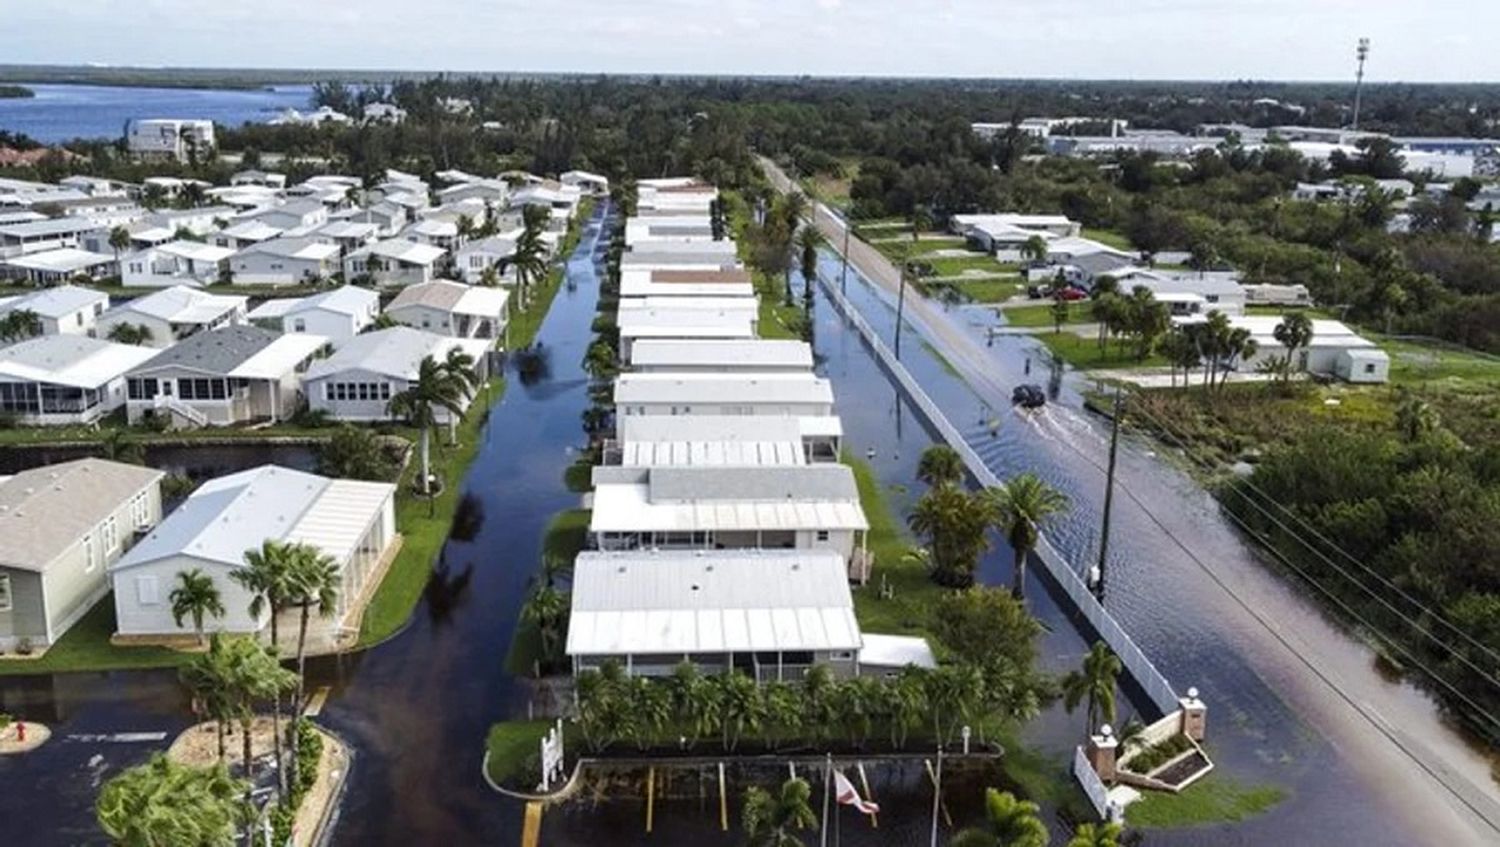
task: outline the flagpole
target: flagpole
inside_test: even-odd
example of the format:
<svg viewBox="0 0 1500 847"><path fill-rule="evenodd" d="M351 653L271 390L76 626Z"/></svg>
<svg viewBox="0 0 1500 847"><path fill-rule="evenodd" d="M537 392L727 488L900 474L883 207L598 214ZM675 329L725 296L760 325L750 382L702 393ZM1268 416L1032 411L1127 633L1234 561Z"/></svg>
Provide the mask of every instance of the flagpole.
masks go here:
<svg viewBox="0 0 1500 847"><path fill-rule="evenodd" d="M940 808L940 798L943 758L943 749L940 743L937 752L937 762L934 780L934 795L930 842L930 847L938 847L938 819Z"/></svg>
<svg viewBox="0 0 1500 847"><path fill-rule="evenodd" d="M820 828L820 843L823 847L827 847L828 841L827 835L828 831L828 824L829 806L832 784L831 752L826 754L825 767L825 795L823 799L822 818L822 824Z"/></svg>

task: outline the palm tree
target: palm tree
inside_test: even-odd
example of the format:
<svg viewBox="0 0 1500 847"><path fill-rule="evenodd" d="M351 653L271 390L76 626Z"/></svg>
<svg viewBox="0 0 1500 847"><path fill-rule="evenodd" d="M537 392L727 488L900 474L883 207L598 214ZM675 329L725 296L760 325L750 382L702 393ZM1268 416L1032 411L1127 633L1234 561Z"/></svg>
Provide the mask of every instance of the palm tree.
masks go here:
<svg viewBox="0 0 1500 847"><path fill-rule="evenodd" d="M792 778L785 781L775 795L755 786L747 789L742 812L742 824L749 847L801 847L802 841L793 831L801 829L817 829L818 819L810 804L811 790L807 782L800 778Z"/></svg>
<svg viewBox="0 0 1500 847"><path fill-rule="evenodd" d="M668 684L674 715L674 724L688 728L691 735L691 742L694 746L704 736L715 731L717 720L717 687L704 676L695 665L684 659L675 667Z"/></svg>
<svg viewBox="0 0 1500 847"><path fill-rule="evenodd" d="M1068 673L1061 682L1065 708L1070 714L1082 703L1086 703L1086 734L1095 732L1101 724L1112 723L1116 720L1116 680L1122 669L1121 661L1101 639L1095 642L1084 658L1081 668Z"/></svg>
<svg viewBox="0 0 1500 847"><path fill-rule="evenodd" d="M252 594L248 612L252 618L258 619L263 612L269 612L271 642L269 655L275 657L279 648L279 613L289 606L296 592L296 563L303 554L296 545L267 538L259 550L251 549L244 552L246 567L232 571L230 577ZM285 791L285 776L280 765L283 761L281 747L280 727L281 705L280 700L281 688L276 688L273 711L273 731L278 777ZM281 669L278 661L275 668Z"/></svg>
<svg viewBox="0 0 1500 847"><path fill-rule="evenodd" d="M157 753L145 763L123 771L104 785L95 804L96 818L101 828L115 843L132 847L229 847L235 843L237 829L247 823L245 809L238 800L248 786L242 781L231 778L222 764L205 770L172 763L163 753Z"/></svg>
<svg viewBox="0 0 1500 847"><path fill-rule="evenodd" d="M786 682L773 680L762 685L762 697L764 708L764 718L762 722L763 740L768 751L773 749L776 730L794 736L804 723L803 705L801 696L794 686Z"/></svg>
<svg viewBox="0 0 1500 847"><path fill-rule="evenodd" d="M113 325L106 336L108 340L123 344L138 346L147 344L154 339L154 334L149 326L142 324L133 324L126 322Z"/></svg>
<svg viewBox="0 0 1500 847"><path fill-rule="evenodd" d="M543 584L535 587L522 608L522 619L536 626L542 642L542 662L549 662L555 657L563 623L567 618L570 608L568 596L552 586Z"/></svg>
<svg viewBox="0 0 1500 847"><path fill-rule="evenodd" d="M764 718L765 711L760 688L749 676L737 670L732 670L713 678L718 688L719 725L724 750L734 751L743 733L759 731Z"/></svg>
<svg viewBox="0 0 1500 847"><path fill-rule="evenodd" d="M223 637L217 633L211 636L209 650L194 657L179 670L179 679L192 695L194 713L201 718L209 718L216 722L219 761L224 762L226 755L226 730L228 722L234 717L232 695L234 669L230 663Z"/></svg>
<svg viewBox="0 0 1500 847"><path fill-rule="evenodd" d="M802 695L805 706L804 712L805 724L812 729L815 740L821 741L827 738L837 715L839 707L837 702L838 686L827 665L819 664L812 667L804 676L802 684Z"/></svg>
<svg viewBox="0 0 1500 847"><path fill-rule="evenodd" d="M522 308L528 303L531 285L544 277L547 269L546 264L547 249L545 242L541 239L544 223L544 216L532 210L539 207L528 207L523 214L524 228L516 243L516 247L512 259L512 266L516 272L518 295Z"/></svg>
<svg viewBox="0 0 1500 847"><path fill-rule="evenodd" d="M300 717L305 685L305 666L307 633L311 611L315 606L320 617L331 617L337 610L343 575L336 561L310 544L302 543L295 546L296 553L292 566L290 604L300 607L299 629L296 646L297 680L295 713Z"/></svg>
<svg viewBox="0 0 1500 847"><path fill-rule="evenodd" d="M1067 509L1068 503L1066 496L1030 472L1019 475L989 491L994 503L997 524L1006 537L1014 553L1014 582L1013 591L1018 598L1024 597L1026 558L1036 547L1040 539L1040 525L1050 517Z"/></svg>
<svg viewBox="0 0 1500 847"><path fill-rule="evenodd" d="M916 471L917 479L929 486L948 484L956 484L962 481L965 468L962 459L956 450L945 444L938 444L927 448L921 455Z"/></svg>
<svg viewBox="0 0 1500 847"><path fill-rule="evenodd" d="M1119 847L1122 828L1120 824L1114 823L1085 823L1079 825L1074 835L1067 843L1067 847Z"/></svg>
<svg viewBox="0 0 1500 847"><path fill-rule="evenodd" d="M222 681L228 714L240 724L244 775L253 785L254 769L252 733L257 706L269 700L277 703L278 707L273 717L273 737L278 765L278 780L284 779L284 771L279 765L282 760L279 726L279 698L296 686L295 674L281 667L273 651L262 647L251 637L223 638L221 658L223 671ZM216 651L211 644L210 655ZM222 637L215 633L214 640Z"/></svg>
<svg viewBox="0 0 1500 847"><path fill-rule="evenodd" d="M388 410L391 415L404 418L420 430L421 490L424 495L431 494L430 431L435 422L437 409L443 409L451 416L461 416L463 399L467 390L466 385L444 364L440 364L431 356L425 356L420 364L417 377L406 390L394 395L388 402Z"/></svg>
<svg viewBox="0 0 1500 847"><path fill-rule="evenodd" d="M131 247L132 240L130 231L124 225L117 225L110 230L108 244L114 252L115 261L118 265L121 253Z"/></svg>
<svg viewBox="0 0 1500 847"><path fill-rule="evenodd" d="M1176 374L1179 367L1183 373L1185 386L1189 383L1191 370L1201 364L1198 347L1192 338L1179 328L1169 333L1163 340L1159 347L1160 351L1168 360L1171 371L1172 387L1175 387Z"/></svg>
<svg viewBox="0 0 1500 847"><path fill-rule="evenodd" d="M950 847L1046 847L1050 836L1040 817L1040 810L1038 804L1018 798L1010 792L987 788L985 796L985 820L982 825L964 829L950 843Z"/></svg>
<svg viewBox="0 0 1500 847"><path fill-rule="evenodd" d="M138 465L144 464L145 452L141 442L130 439L126 431L122 429L109 429L100 439L98 443L100 458L112 461Z"/></svg>
<svg viewBox="0 0 1500 847"><path fill-rule="evenodd" d="M1273 337L1286 349L1287 367L1284 372L1284 381L1289 381L1294 367L1299 373L1305 363L1305 358L1297 355L1298 350L1309 346L1313 338L1313 323L1303 312L1293 312L1285 317L1273 330Z"/></svg>
<svg viewBox="0 0 1500 847"><path fill-rule="evenodd" d="M973 582L973 573L979 558L988 548L987 530L994 521L994 514L990 498L963 490L959 486L950 484L930 488L915 504L908 518L908 526L925 540L932 562L931 577L940 584L951 587L965 587Z"/></svg>
<svg viewBox="0 0 1500 847"><path fill-rule="evenodd" d="M1439 417L1428 402L1414 395L1404 394L1395 412L1395 428L1405 442L1411 443L1417 441L1436 430L1439 424Z"/></svg>
<svg viewBox="0 0 1500 847"><path fill-rule="evenodd" d="M813 283L817 275L818 250L823 245L823 239L820 233L815 227L809 225L801 228L798 232L796 241L800 251L800 270L804 280L804 300L807 304L811 304Z"/></svg>
<svg viewBox="0 0 1500 847"><path fill-rule="evenodd" d="M43 326L40 316L35 312L29 309L15 309L0 318L0 342L10 342L28 339L42 334Z"/></svg>
<svg viewBox="0 0 1500 847"><path fill-rule="evenodd" d="M181 627L185 617L191 617L199 646L203 646L205 642L204 625L204 616L222 617L227 613L215 581L196 567L188 571L177 572L178 585L168 594L175 626Z"/></svg>
<svg viewBox="0 0 1500 847"><path fill-rule="evenodd" d="M922 231L930 229L933 224L933 218L931 212L925 205L918 204L913 206L910 218L910 223L912 230L912 238L914 242L919 240Z"/></svg>
<svg viewBox="0 0 1500 847"><path fill-rule="evenodd" d="M1124 310L1124 302L1118 293L1111 291L1105 291L1101 292L1096 289L1094 296L1090 304L1090 317L1099 324L1098 337L1098 344L1100 351L1104 351L1107 339L1107 333L1120 322L1120 318Z"/></svg>
<svg viewBox="0 0 1500 847"><path fill-rule="evenodd" d="M444 371L449 374L462 391L463 399L469 401L483 384L476 371L474 357L457 345L449 349L442 363ZM448 414L450 445L457 443L456 428L460 415Z"/></svg>
<svg viewBox="0 0 1500 847"><path fill-rule="evenodd" d="M925 670L916 666L908 666L901 671L896 678L885 687L886 702L885 706L893 747L900 748L905 746L910 729L927 716L928 710Z"/></svg>
<svg viewBox="0 0 1500 847"><path fill-rule="evenodd" d="M1022 258L1031 262L1044 262L1049 252L1048 243L1041 235L1032 235L1021 245L1020 252Z"/></svg>

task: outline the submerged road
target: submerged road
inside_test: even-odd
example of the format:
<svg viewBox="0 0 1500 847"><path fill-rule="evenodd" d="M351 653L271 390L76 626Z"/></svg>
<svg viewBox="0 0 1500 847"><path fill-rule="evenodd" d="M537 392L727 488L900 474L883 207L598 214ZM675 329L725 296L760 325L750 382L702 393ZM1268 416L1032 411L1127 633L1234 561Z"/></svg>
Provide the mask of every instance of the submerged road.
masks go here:
<svg viewBox="0 0 1500 847"><path fill-rule="evenodd" d="M1154 546L1152 568L1184 575L1191 583L1179 590L1231 640L1242 661L1335 749L1335 760L1357 786L1349 798L1402 822L1407 837L1433 845L1500 844L1500 799L1485 757L1445 723L1431 698L1408 685L1381 677L1368 647L1356 640L1305 595L1305 587L1274 574L1258 559L1250 544L1223 520L1206 518L1216 507L1182 494L1180 503L1164 498L1168 493L1125 461L1118 474L1117 531L1153 532L1171 540ZM1006 408L1013 383L980 332L908 285L903 316L985 403L994 408ZM852 267L894 299L900 285L899 270L872 246L850 237L847 259ZM1192 632L1172 633L1175 609L1165 601L1126 609L1110 606L1128 630L1150 629L1160 637L1192 638ZM1043 437L1038 439L1037 450L1069 449L1102 472L1107 446L1101 439ZM836 252L843 249L846 225L822 203L812 204L814 224ZM1211 709L1226 717L1255 711L1255 702L1239 703L1234 690L1205 690ZM1184 687L1207 670L1200 667L1163 667L1169 677ZM762 159L762 166L776 189L785 192L795 186L771 161ZM1325 822L1310 815L1306 832L1313 833ZM1130 581L1128 569L1113 579ZM1212 663L1217 657L1200 656L1197 661Z"/></svg>

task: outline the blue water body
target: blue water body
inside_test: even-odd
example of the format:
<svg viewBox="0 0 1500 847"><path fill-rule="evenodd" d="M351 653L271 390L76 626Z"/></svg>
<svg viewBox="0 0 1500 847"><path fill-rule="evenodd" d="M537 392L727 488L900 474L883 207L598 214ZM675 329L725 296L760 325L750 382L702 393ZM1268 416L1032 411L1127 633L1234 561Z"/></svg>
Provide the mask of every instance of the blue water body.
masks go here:
<svg viewBox="0 0 1500 847"><path fill-rule="evenodd" d="M287 108L306 109L310 102L311 86L299 85L243 90L130 87L22 83L36 93L34 98L0 98L0 129L23 133L41 142L54 143L77 138L119 138L127 121L139 118L180 118L209 119L223 126L237 127L244 123L266 121Z"/></svg>

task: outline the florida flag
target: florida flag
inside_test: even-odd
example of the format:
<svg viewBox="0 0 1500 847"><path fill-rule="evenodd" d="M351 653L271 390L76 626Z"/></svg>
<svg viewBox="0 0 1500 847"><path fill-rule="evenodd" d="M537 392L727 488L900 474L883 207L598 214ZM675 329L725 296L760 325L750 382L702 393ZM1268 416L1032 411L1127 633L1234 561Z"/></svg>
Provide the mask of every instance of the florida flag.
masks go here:
<svg viewBox="0 0 1500 847"><path fill-rule="evenodd" d="M853 806L861 812L868 815L879 814L879 804L862 799L849 779L840 771L835 770L834 775L837 803Z"/></svg>

